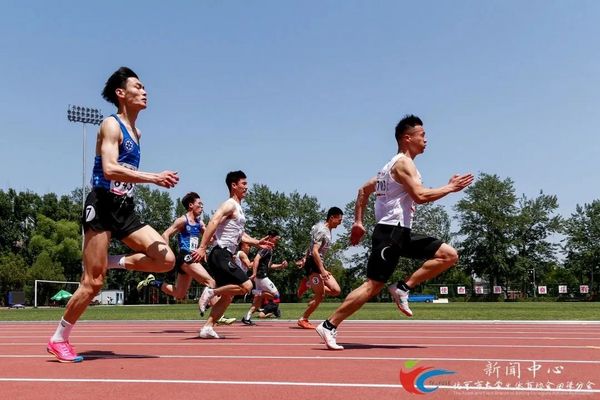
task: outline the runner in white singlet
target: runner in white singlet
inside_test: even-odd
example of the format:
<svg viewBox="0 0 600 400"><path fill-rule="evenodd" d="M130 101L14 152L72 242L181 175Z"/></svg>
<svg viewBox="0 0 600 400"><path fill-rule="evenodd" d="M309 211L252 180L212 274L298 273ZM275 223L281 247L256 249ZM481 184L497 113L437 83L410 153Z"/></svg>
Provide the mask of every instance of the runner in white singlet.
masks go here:
<svg viewBox="0 0 600 400"><path fill-rule="evenodd" d="M401 256L416 259L426 259L425 263L406 280L389 286L389 291L399 310L407 316L413 316L408 304L408 293L411 288L442 273L457 262L458 255L455 249L438 239L412 232L412 219L415 209L415 205L435 201L451 193L460 191L472 183L474 178L472 174L453 175L447 184L438 188L430 189L423 186L420 175L413 161L416 156L424 152L427 143L422 121L413 114L402 119L396 127L395 136L398 146L398 153L372 178L359 189L355 209L355 221L351 231L351 244L358 244L365 231L362 223L364 210L372 193L376 194L375 210L377 223L371 239L372 247L367 267L367 281L348 295L342 305L326 320L316 328L317 332L325 342L328 349L339 350L344 348L336 343L337 327L371 298L379 293L391 276Z"/></svg>

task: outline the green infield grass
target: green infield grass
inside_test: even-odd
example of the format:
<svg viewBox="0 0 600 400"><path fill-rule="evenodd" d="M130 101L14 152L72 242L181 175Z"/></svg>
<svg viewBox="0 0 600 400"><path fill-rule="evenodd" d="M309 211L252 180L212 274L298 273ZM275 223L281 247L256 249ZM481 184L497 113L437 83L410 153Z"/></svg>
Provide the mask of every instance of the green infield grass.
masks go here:
<svg viewBox="0 0 600 400"><path fill-rule="evenodd" d="M462 302L451 302L447 304L417 303L410 303L415 317L408 318L398 312L393 303L368 303L350 318L364 320L532 320L600 320L600 302L480 302L476 303ZM196 304L178 304L174 305L99 306L90 306L80 320L201 320ZM64 307L36 308L28 307L24 309L0 309L0 321L56 321L63 315ZM306 303L281 303L282 320L293 320L299 318L306 307ZM311 318L315 320L325 319L340 303L327 302L321 304ZM224 315L240 319L251 305L247 303L233 303Z"/></svg>

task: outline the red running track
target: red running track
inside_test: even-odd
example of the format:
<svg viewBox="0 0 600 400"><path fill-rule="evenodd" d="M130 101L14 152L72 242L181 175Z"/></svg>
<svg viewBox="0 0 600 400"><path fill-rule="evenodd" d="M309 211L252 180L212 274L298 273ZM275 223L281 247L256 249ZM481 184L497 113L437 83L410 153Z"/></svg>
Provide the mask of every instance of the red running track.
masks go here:
<svg viewBox="0 0 600 400"><path fill-rule="evenodd" d="M44 351L46 343L57 323L0 323L0 379L2 399L106 399L114 395L128 399L281 399L389 399L412 398L435 399L549 399L600 399L600 322L544 322L540 323L500 322L347 321L340 328L337 341L347 348L342 351L327 351L315 331L298 329L293 321L264 321L253 327L238 324L216 328L223 338L218 340L200 340L197 336L201 321L88 322L81 320L73 330L71 342L86 361L76 364L60 364ZM453 373L429 377L418 373L418 368L449 371ZM405 373L404 388L400 380L401 369ZM420 377L423 382L422 391L416 385ZM424 395L409 394L408 389Z"/></svg>

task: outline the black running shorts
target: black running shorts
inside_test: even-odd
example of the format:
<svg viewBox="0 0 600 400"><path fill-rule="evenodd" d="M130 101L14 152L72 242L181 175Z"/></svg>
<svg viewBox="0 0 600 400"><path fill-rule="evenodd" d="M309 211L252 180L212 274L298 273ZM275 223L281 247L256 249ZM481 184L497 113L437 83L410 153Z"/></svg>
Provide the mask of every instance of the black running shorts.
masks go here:
<svg viewBox="0 0 600 400"><path fill-rule="evenodd" d="M181 251L176 257L176 261L174 267L175 271L179 274L186 274L182 269L181 267L184 263L187 264L185 260L184 261L184 257L190 254L189 252L185 251Z"/></svg>
<svg viewBox="0 0 600 400"><path fill-rule="evenodd" d="M312 255L306 256L306 260L304 266L304 267L305 274L308 278L311 274L316 273L320 274L320 270L315 261Z"/></svg>
<svg viewBox="0 0 600 400"><path fill-rule="evenodd" d="M375 281L382 282L387 282L397 265L400 257L404 257L414 259L431 259L443 243L441 240L420 234L412 233L411 229L403 227L381 224L376 224L372 237L372 247L367 266L367 277Z"/></svg>
<svg viewBox="0 0 600 400"><path fill-rule="evenodd" d="M115 239L121 240L126 237L145 226L146 224L141 222L135 211L135 206L132 197L124 196L118 196L105 189L99 188L95 188L87 195L82 221L85 232L89 229L99 232L109 231Z"/></svg>
<svg viewBox="0 0 600 400"><path fill-rule="evenodd" d="M249 280L249 279L245 272L233 262L233 256L229 251L218 246L215 246L209 254L208 257L208 268L211 275L215 280L218 288L219 287L229 284L240 285Z"/></svg>

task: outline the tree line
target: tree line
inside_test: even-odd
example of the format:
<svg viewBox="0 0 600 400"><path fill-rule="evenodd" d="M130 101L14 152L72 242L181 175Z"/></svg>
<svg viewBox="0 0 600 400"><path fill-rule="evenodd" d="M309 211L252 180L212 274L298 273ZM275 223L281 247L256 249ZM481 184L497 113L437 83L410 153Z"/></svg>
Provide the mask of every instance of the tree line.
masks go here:
<svg viewBox="0 0 600 400"><path fill-rule="evenodd" d="M550 294L558 284L567 285L572 296L577 292L580 284L588 284L593 295L598 292L598 273L600 269L600 200L578 206L572 216L557 215L558 201L557 196L540 193L534 198L516 195L513 180L483 173L465 192L462 199L454 205L455 232L451 231L451 217L445 208L434 203L417 206L413 229L440 238L456 247L461 255L458 265L416 291L435 291L436 285L465 286L471 289L476 282L503 287L505 297L510 292L532 297L535 284L548 286ZM10 290L24 290L29 303L33 301L33 280L79 281L81 272L81 188L60 197L54 193L39 195L30 191L20 192L0 190L0 293L4 302ZM270 228L277 228L282 237L274 253L274 261L288 260L290 265L285 270L272 272L270 276L287 301L292 301L303 272L294 266L294 261L302 257L308 248L310 228L317 222L324 219L326 208L333 205L321 205L316 197L296 192L287 194L271 190L267 185L255 184L250 189L243 205L247 216L246 231L254 237L262 237ZM349 246L349 232L353 221L354 199L344 206L344 229L338 228L337 239L326 257L325 263L340 284L344 296L364 280L372 230L374 226L374 200L372 196L366 212L364 225L368 232L358 246ZM136 190L136 208L143 220L160 232L168 228L175 218L185 212L178 198L174 202L166 191L139 185ZM134 285L146 276L139 272L118 270L109 272L106 289L125 289L126 302L150 301L146 293L138 294ZM391 280L407 277L417 266L416 261L401 259ZM120 242L112 241L111 254L117 254L129 251ZM46 300L55 288L46 288L37 295ZM173 281L172 273L165 278ZM171 247L178 249L174 240Z"/></svg>

